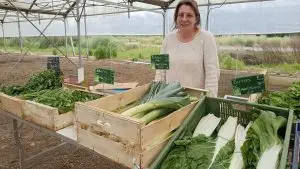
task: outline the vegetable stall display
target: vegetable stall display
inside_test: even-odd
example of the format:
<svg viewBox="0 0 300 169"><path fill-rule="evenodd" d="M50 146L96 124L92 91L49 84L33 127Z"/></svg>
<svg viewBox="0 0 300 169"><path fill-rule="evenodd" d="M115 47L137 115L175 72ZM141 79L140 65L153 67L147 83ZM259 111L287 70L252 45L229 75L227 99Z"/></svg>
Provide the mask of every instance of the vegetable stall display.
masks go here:
<svg viewBox="0 0 300 169"><path fill-rule="evenodd" d="M5 86L1 87L0 92L0 108L5 111L9 112L21 118L23 118L24 114L24 108L23 106L25 101L21 97L22 95L31 93L36 92L47 89L54 89L62 87L62 77L59 73L58 75L54 70L48 69L50 70L45 70L31 76L27 83L23 85L15 85Z"/></svg>
<svg viewBox="0 0 300 169"><path fill-rule="evenodd" d="M167 84L163 82L152 82L121 93L108 96L95 100L82 103L79 102L75 104L76 123L78 127L77 134L79 144L83 145L111 159L128 167L132 167L134 163L143 168L148 166L156 155L171 137L174 132L181 124L185 118L192 110L200 98L206 94L207 90L195 89L182 86L178 83L173 83ZM108 148L115 151L107 151ZM105 143L105 147L102 146Z"/></svg>
<svg viewBox="0 0 300 169"><path fill-rule="evenodd" d="M49 69L40 72L31 76L28 82L23 85L18 85L6 86L2 87L0 95L1 104L0 107L4 110L16 115L26 120L31 121L52 130L58 130L65 127L73 124L75 103L78 102L84 102L97 99L103 96L102 95L82 90L70 90L67 88L62 87L63 79L62 75L55 72L54 70Z"/></svg>
<svg viewBox="0 0 300 169"><path fill-rule="evenodd" d="M216 98L212 98L206 97L201 101L186 119L180 128L175 132L173 137L150 166L150 169L279 169L286 169L288 148L292 126L293 112L292 110L285 109L255 104L246 103Z"/></svg>
<svg viewBox="0 0 300 169"><path fill-rule="evenodd" d="M53 107L58 108L60 114L68 112L74 109L75 102L79 101L83 102L93 100L100 98L100 96L95 94L84 91L76 90L72 91L67 89L62 88L63 79L62 75L58 74L52 69L49 69L33 75L32 75L27 83L23 85L18 85L4 86L0 91L6 94L11 96L15 96L20 99L27 100L31 100L35 102L39 103Z"/></svg>

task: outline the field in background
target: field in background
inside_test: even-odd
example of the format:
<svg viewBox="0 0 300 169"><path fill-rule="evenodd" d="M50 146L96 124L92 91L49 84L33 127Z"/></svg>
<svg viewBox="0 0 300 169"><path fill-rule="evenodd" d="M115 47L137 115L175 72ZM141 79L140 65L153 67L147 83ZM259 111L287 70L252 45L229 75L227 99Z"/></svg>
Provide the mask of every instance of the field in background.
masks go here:
<svg viewBox="0 0 300 169"><path fill-rule="evenodd" d="M273 72L288 73L295 73L300 72L300 36L269 37L265 36L220 36L216 38L219 49L220 64L223 69L236 69L240 70L252 68L267 68ZM161 36L93 36L88 38L88 44L84 37L81 39L82 55L97 59L107 59L107 58L124 60L139 61L149 61L151 55L159 53L163 37ZM23 37L23 52L30 51L28 53L54 55L62 55L61 52L66 53L65 42L65 37L48 37L51 43L43 37ZM3 51L19 52L20 50L18 38L5 38L5 41L0 37L0 46ZM77 37L72 37L72 42L70 36L68 39L68 56L74 56L78 55L78 41ZM57 49L51 44L56 44L54 45L59 48ZM73 42L74 52L71 45ZM87 48L89 52L87 54Z"/></svg>

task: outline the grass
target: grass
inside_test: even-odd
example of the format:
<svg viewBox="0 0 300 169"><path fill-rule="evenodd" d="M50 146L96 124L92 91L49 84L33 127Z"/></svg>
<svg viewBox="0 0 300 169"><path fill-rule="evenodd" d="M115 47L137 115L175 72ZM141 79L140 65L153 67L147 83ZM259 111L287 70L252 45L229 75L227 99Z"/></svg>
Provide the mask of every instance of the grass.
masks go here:
<svg viewBox="0 0 300 169"><path fill-rule="evenodd" d="M284 47L290 47L291 45L292 38L290 37L276 37L258 36L251 36L240 35L236 36L221 36L216 38L218 45L223 46L236 46L253 47L262 46L265 44L270 44L275 47L281 46Z"/></svg>
<svg viewBox="0 0 300 169"><path fill-rule="evenodd" d="M154 54L158 54L160 52L160 48L156 47L146 47L148 48L135 49L131 49L126 51L120 52L117 54L117 58L120 59L125 60L123 59L130 60L141 60L143 61L148 60L148 61L150 60L150 56Z"/></svg>
<svg viewBox="0 0 300 169"><path fill-rule="evenodd" d="M273 71L277 71L289 73L295 73L300 71L300 36L271 37L263 36L221 36L216 38L218 46L259 47L263 51L225 51L219 51L220 64L221 68L236 70L234 69L243 70L249 68L266 68ZM107 56L107 49L112 49L116 57L110 57L114 59L138 61L150 61L150 56L153 54L159 54L161 45L163 39L162 36L93 36L88 38L89 50L89 55L99 59L104 58L110 58ZM24 52L30 47L30 53L40 55L62 55L58 50L53 48L44 38L32 37L24 37ZM8 51L13 52L20 52L17 38L6 38L6 46ZM65 41L64 37L47 37L53 42L65 53ZM83 37L81 41L82 51L82 56L86 56L86 41ZM73 37L75 55L78 55L78 41L77 37ZM74 56L69 41L68 56ZM0 49L4 51L3 39L0 37ZM280 49L289 48L293 50L287 52Z"/></svg>
<svg viewBox="0 0 300 169"><path fill-rule="evenodd" d="M288 64L284 63L286 64L280 64L276 65L270 64L264 64L255 66L253 67L260 68L266 68L271 71L278 72L282 72L292 74L299 72L300 72L300 64L297 63L293 64Z"/></svg>

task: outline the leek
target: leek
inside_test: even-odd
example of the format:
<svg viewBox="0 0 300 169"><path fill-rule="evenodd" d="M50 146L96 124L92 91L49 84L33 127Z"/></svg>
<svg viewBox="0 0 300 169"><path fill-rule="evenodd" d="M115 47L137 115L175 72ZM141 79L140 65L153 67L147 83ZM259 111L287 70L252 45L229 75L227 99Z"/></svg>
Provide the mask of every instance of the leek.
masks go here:
<svg viewBox="0 0 300 169"><path fill-rule="evenodd" d="M155 109L148 113L140 119L140 122L147 124L152 121L169 113L173 111L175 109Z"/></svg>
<svg viewBox="0 0 300 169"><path fill-rule="evenodd" d="M146 115L148 112L146 111L144 112L142 112L133 116L135 118L139 119Z"/></svg>
<svg viewBox="0 0 300 169"><path fill-rule="evenodd" d="M142 112L154 110L154 109L167 108L173 109L175 110L185 106L189 104L190 102L188 95L187 97L171 97L163 99L153 100L149 102L136 106L122 113L122 115L131 116L131 117Z"/></svg>

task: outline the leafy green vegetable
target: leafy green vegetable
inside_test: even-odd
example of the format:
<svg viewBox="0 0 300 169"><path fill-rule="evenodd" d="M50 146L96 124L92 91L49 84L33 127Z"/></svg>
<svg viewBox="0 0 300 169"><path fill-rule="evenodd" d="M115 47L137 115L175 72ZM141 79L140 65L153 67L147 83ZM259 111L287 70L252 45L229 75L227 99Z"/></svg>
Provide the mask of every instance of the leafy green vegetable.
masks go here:
<svg viewBox="0 0 300 169"><path fill-rule="evenodd" d="M184 168L191 169L204 169L208 168L211 162L213 155L215 147L215 140L211 137L207 137L201 134L195 137L188 137L184 138L181 140L177 140L174 142L175 146L175 148L171 150L171 151L163 162L161 168L162 169L180 169Z"/></svg>
<svg viewBox="0 0 300 169"><path fill-rule="evenodd" d="M84 91L74 90L72 93L73 99L76 101L85 102L91 100L95 100L101 97L100 96L100 95L92 93L88 93Z"/></svg>
<svg viewBox="0 0 300 169"><path fill-rule="evenodd" d="M233 155L235 147L235 145L234 140L230 140L226 145L222 147L216 157L216 158L210 168L211 169L228 169L230 165Z"/></svg>
<svg viewBox="0 0 300 169"><path fill-rule="evenodd" d="M33 100L35 101L49 106L58 108L59 113L65 113L74 109L75 104L74 99L72 95L72 93L66 91L61 88L57 88L59 89L49 90L49 91L44 93L44 94L37 97Z"/></svg>
<svg viewBox="0 0 300 169"><path fill-rule="evenodd" d="M54 89L62 87L62 85L63 79L61 75L57 74L54 70L50 69L41 72L37 74L32 75L29 80L25 85L20 86L16 85L8 86L4 86L0 91L8 95L14 96L37 92L46 89Z"/></svg>
<svg viewBox="0 0 300 169"><path fill-rule="evenodd" d="M3 86L1 90L0 91L8 95L13 96L19 95L20 93L24 91L24 87L22 86L17 85L14 85L10 86Z"/></svg>
<svg viewBox="0 0 300 169"><path fill-rule="evenodd" d="M81 102L85 102L90 100L94 100L100 98L101 96L96 94L88 93L84 91L76 91L78 90L71 91L65 90L62 88L59 88L55 89L47 89L32 93L22 95L22 98L26 100L31 100L39 103L58 108L58 110L60 114L68 112L73 110L75 105L75 102L79 101Z"/></svg>
<svg viewBox="0 0 300 169"><path fill-rule="evenodd" d="M297 118L300 118L300 82L295 82L286 90L282 91L278 91L266 93L260 98L259 97L258 103L261 104L265 104L278 107L289 108L295 110L294 112L297 116Z"/></svg>
<svg viewBox="0 0 300 169"><path fill-rule="evenodd" d="M37 74L35 74L29 79L28 83L26 83L24 87L24 92L23 90L22 94L26 93L30 93L46 89L54 89L62 87L63 77L55 72L54 70L50 69L41 72Z"/></svg>
<svg viewBox="0 0 300 169"><path fill-rule="evenodd" d="M185 147L183 146L177 146L170 152L168 156L164 162L161 167L161 169L190 169L190 167L187 156L186 157Z"/></svg>
<svg viewBox="0 0 300 169"><path fill-rule="evenodd" d="M278 130L285 125L286 125L287 120L283 117L279 116L276 116L273 112L267 111L261 111L261 113L259 116L253 123L249 129L246 135L246 140L242 146L241 149L245 168L248 169L256 168L257 165L260 158L264 151L276 145L282 144L282 140L281 139L278 135Z"/></svg>

